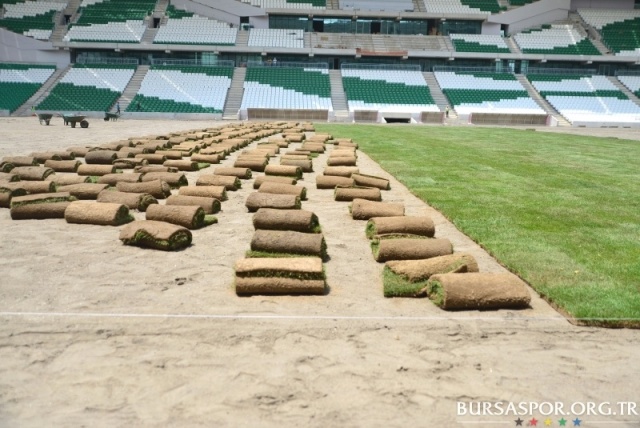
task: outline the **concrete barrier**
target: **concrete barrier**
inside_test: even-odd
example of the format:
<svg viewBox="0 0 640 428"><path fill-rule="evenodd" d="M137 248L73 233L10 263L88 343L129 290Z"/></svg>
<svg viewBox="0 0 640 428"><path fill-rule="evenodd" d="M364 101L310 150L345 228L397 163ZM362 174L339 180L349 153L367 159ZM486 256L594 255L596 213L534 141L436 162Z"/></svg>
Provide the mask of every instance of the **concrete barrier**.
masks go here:
<svg viewBox="0 0 640 428"><path fill-rule="evenodd" d="M329 117L329 110L297 109L274 109L252 108L248 108L246 111L246 118L250 120L294 120L317 121L328 121ZM241 112L241 117L244 116Z"/></svg>
<svg viewBox="0 0 640 428"><path fill-rule="evenodd" d="M420 121L423 123L431 123L435 124L437 123L441 124L444 123L445 117L445 113L441 112L422 112L421 114Z"/></svg>
<svg viewBox="0 0 640 428"><path fill-rule="evenodd" d="M544 126L548 125L548 115L544 114L537 115L535 114L505 114L483 113L472 113L470 116L470 123L478 125L503 125L508 126L527 125Z"/></svg>

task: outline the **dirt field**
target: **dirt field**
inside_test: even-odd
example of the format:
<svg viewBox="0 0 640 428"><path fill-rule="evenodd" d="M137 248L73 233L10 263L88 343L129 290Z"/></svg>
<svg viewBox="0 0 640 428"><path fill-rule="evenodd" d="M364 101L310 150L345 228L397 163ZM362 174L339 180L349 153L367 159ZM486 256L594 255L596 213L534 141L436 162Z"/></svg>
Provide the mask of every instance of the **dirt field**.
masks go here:
<svg viewBox="0 0 640 428"><path fill-rule="evenodd" d="M233 265L248 250L253 228L243 200L253 191L251 179L237 192L230 192L216 225L194 232L194 245L184 252L166 253L123 246L118 239L118 228L67 224L64 220L11 221L8 209L0 209L0 427L85 426L405 426L461 426L486 421L480 426L512 425L517 416L471 417L456 416L457 401L607 402L640 401L639 331L574 327L535 294L531 310L445 313L425 299L386 299L382 296L381 265L373 260L362 222L350 219L346 203L333 202L332 192L315 189L313 174L304 174L309 198L302 207L318 214L328 246L327 279L331 291L324 297L237 297L232 289ZM101 144L129 137L216 126L215 122L146 121L92 122L89 129L63 127L61 119L47 127L38 125L36 118L1 118L0 123L0 157L88 144ZM383 194L384 201L405 202L408 215L428 214L436 221L437 237L450 238L456 250L472 252L485 272L503 271L502 266L391 177L392 190ZM584 426L598 426L597 421L626 421L614 426L638 426L640 417L582 415ZM362 153L357 163L364 174L389 175ZM629 130L606 130L610 136L639 137ZM313 160L316 171L321 173L327 154ZM226 159L222 165L231 166L237 154ZM199 173L187 173L192 185Z"/></svg>

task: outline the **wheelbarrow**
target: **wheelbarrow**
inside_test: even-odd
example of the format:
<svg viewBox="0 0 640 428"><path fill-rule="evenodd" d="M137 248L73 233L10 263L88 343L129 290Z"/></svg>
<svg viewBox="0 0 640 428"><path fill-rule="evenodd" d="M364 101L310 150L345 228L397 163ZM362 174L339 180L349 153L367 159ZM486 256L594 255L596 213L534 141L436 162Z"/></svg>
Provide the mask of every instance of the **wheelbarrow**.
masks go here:
<svg viewBox="0 0 640 428"><path fill-rule="evenodd" d="M70 125L74 129L79 122L81 128L88 128L89 124L89 123L86 119L85 120L86 116L80 115L63 115L64 125Z"/></svg>
<svg viewBox="0 0 640 428"><path fill-rule="evenodd" d="M37 114L40 125L50 125L50 120L52 119L53 115L54 114L48 114L40 113L38 114Z"/></svg>
<svg viewBox="0 0 640 428"><path fill-rule="evenodd" d="M120 115L118 113L114 113L106 112L105 113L104 121L109 121L109 120L113 121L117 121Z"/></svg>

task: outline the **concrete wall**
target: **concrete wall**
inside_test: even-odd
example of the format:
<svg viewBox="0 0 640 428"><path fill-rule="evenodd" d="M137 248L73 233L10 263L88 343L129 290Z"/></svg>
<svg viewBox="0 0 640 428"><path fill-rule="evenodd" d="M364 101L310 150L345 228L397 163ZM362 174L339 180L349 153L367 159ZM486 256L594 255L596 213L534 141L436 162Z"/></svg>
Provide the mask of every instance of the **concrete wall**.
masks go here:
<svg viewBox="0 0 640 428"><path fill-rule="evenodd" d="M172 0L172 4L179 9L183 9L197 14L233 24L237 28L240 24L240 17L262 17L268 20L266 16L266 12L262 9L255 7L233 0ZM258 27L262 29L267 27ZM256 21L259 23L262 21Z"/></svg>
<svg viewBox="0 0 640 428"><path fill-rule="evenodd" d="M585 8L608 9L634 9L634 0L571 0L571 10L575 10L579 8Z"/></svg>
<svg viewBox="0 0 640 428"><path fill-rule="evenodd" d="M257 16L253 17L250 17L250 24L255 28L268 29L269 27L269 21L268 16Z"/></svg>
<svg viewBox="0 0 640 428"><path fill-rule="evenodd" d="M495 23L483 22L482 25L482 34L491 35L500 35L501 25L502 24Z"/></svg>
<svg viewBox="0 0 640 428"><path fill-rule="evenodd" d="M509 33L513 34L525 29L555 21L567 19L572 0L541 0L539 1L498 15L490 16L487 22L499 24L505 24L509 26Z"/></svg>
<svg viewBox="0 0 640 428"><path fill-rule="evenodd" d="M2 29L0 29L0 62L18 62L37 63L56 64L57 68L64 68L70 64L70 51L60 51L52 46L51 42L43 42Z"/></svg>

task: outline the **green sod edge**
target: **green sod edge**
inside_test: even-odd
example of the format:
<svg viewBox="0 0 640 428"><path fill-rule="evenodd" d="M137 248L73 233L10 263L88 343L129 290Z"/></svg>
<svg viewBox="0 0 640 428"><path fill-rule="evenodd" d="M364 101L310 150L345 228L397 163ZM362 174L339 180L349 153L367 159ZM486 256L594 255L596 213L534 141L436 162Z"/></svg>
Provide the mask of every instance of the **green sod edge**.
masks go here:
<svg viewBox="0 0 640 428"><path fill-rule="evenodd" d="M236 273L236 277L243 278L258 278L262 277L266 278L270 277L287 278L302 280L326 280L325 269L323 265L323 269L321 273L309 272L292 272L277 270L273 270L253 271L249 274L241 273Z"/></svg>
<svg viewBox="0 0 640 428"><path fill-rule="evenodd" d="M153 204L157 204L158 202L156 198L148 194L142 194L140 197L138 205L138 210L142 212L145 212L149 206L149 205ZM113 187L109 186L111 187L107 187L107 190L118 190Z"/></svg>
<svg viewBox="0 0 640 428"><path fill-rule="evenodd" d="M203 227L204 227L219 223L218 222L218 220L216 216L210 215L205 215L203 222Z"/></svg>
<svg viewBox="0 0 640 428"><path fill-rule="evenodd" d="M0 183L0 193L10 193L12 197L20 196L24 196L28 194L27 193L25 189L21 188L12 189L8 188L2 186L2 183Z"/></svg>
<svg viewBox="0 0 640 428"><path fill-rule="evenodd" d="M430 300L437 306L442 308L444 302L445 294L444 289L442 285L439 281L433 280L429 280L426 285L427 289L427 293Z"/></svg>
<svg viewBox="0 0 640 428"><path fill-rule="evenodd" d="M171 236L169 240L160 240L155 238L146 231L144 230L138 230L132 239L124 239L123 242L126 245L137 245L149 248L165 251L175 251L186 247L191 244L192 237L190 233L183 231L178 231Z"/></svg>
<svg viewBox="0 0 640 428"><path fill-rule="evenodd" d="M368 220L365 230L366 237L369 239L373 239L376 235L378 235L376 226L374 221L370 220Z"/></svg>
<svg viewBox="0 0 640 428"><path fill-rule="evenodd" d="M16 207L25 205L38 204L48 203L67 202L72 202L77 200L75 196L63 197L58 196L56 197L48 197L43 199L39 199L34 201L25 201L17 202L12 200L11 207Z"/></svg>
<svg viewBox="0 0 640 428"><path fill-rule="evenodd" d="M2 165L0 171L1 172L9 173L11 170L15 168L16 167L12 164L10 163L6 163Z"/></svg>
<svg viewBox="0 0 640 428"><path fill-rule="evenodd" d="M383 287L384 297L425 297L425 292L420 293L425 287L428 280L424 280L416 282L409 282L404 276L394 273L389 267L385 266L383 272Z"/></svg>

